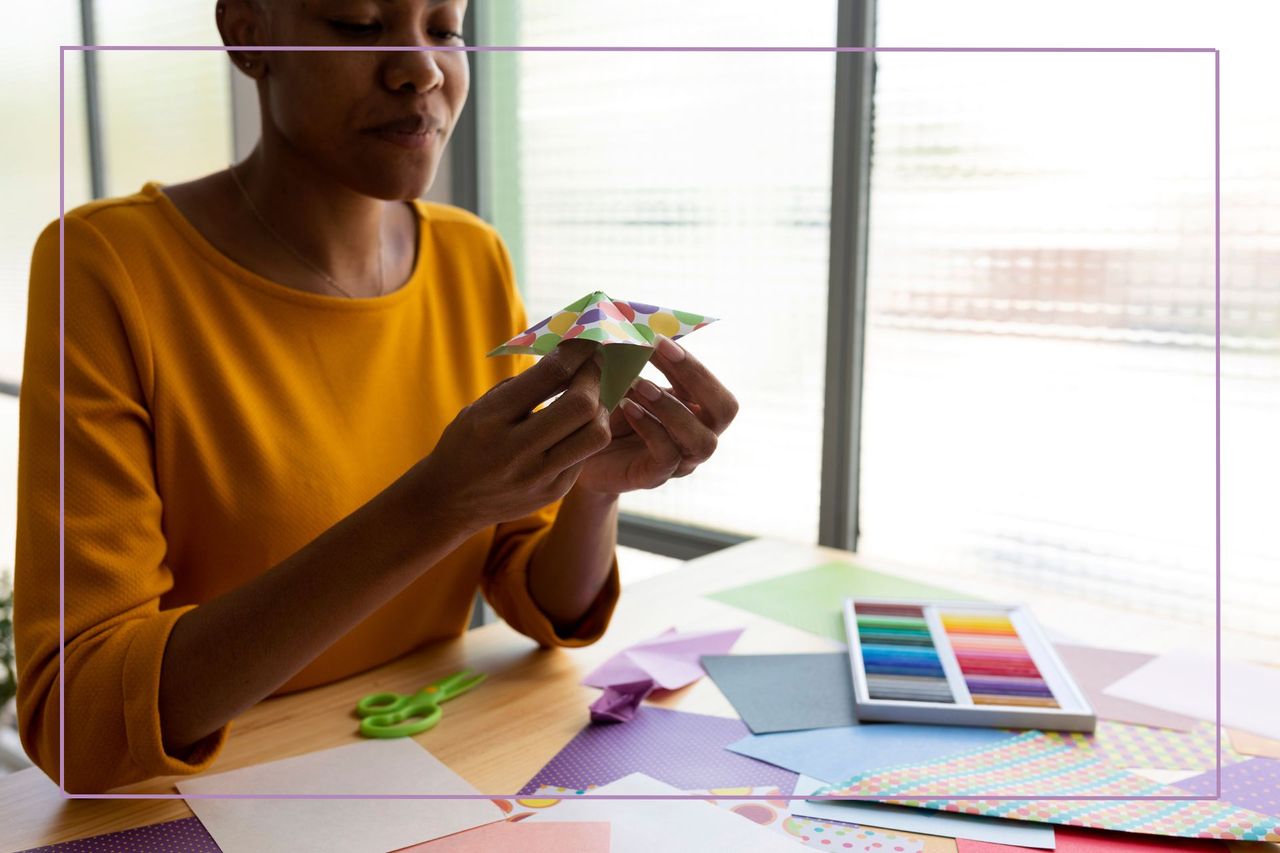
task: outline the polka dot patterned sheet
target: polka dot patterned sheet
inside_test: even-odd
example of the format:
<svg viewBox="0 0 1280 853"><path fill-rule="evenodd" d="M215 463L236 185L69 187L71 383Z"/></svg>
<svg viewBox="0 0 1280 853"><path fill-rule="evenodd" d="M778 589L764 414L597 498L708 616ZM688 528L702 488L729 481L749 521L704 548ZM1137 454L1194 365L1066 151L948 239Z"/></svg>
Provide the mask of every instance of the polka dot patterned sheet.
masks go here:
<svg viewBox="0 0 1280 853"><path fill-rule="evenodd" d="M546 355L564 341L578 339L595 341L605 345L629 345L652 349L659 335L676 340L715 321L713 317L637 302L612 299L600 290L583 297L491 351L488 355L521 354Z"/></svg>
<svg viewBox="0 0 1280 853"><path fill-rule="evenodd" d="M1254 758L1246 761L1222 768L1221 783L1221 799L1234 805L1263 814L1280 818L1280 760L1265 758ZM1175 785L1180 789L1196 795L1213 796L1217 790L1217 776L1216 769L1195 777L1180 781Z"/></svg>
<svg viewBox="0 0 1280 853"><path fill-rule="evenodd" d="M1070 732L1043 732L1044 737L1053 742L1086 751L1096 758L1117 767L1150 768L1176 770L1205 770L1214 767L1218 747L1215 724L1211 722L1197 722L1192 730L1187 732L1099 720L1094 734ZM1222 764L1227 765L1242 762L1247 758L1235 751L1224 736L1222 743Z"/></svg>
<svg viewBox="0 0 1280 853"><path fill-rule="evenodd" d="M1169 801L1150 798L1187 796L1181 789L1155 783L1093 757L1088 751L1033 731L1004 744L970 751L940 760L863 773L817 793L881 799L899 804L964 813L1147 834L1249 841L1280 841L1280 818L1227 802L1206 800ZM1132 798L1120 800L1044 800L1029 797L1078 794L1085 796L1114 796ZM1027 796L1026 800L979 800L954 797ZM941 795L936 799L909 799L898 796L917 792ZM1229 768L1245 767L1250 761Z"/></svg>
<svg viewBox="0 0 1280 853"><path fill-rule="evenodd" d="M221 853L221 849L196 817L190 817L77 840L59 843L29 850L23 853Z"/></svg>

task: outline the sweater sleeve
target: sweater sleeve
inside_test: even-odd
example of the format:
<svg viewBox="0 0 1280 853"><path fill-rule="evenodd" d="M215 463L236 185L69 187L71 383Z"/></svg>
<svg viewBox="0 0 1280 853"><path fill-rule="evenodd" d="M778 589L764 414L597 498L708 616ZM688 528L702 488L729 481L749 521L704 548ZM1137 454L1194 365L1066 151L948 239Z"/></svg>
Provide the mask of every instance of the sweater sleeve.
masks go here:
<svg viewBox="0 0 1280 853"><path fill-rule="evenodd" d="M516 630L545 646L586 646L598 640L607 628L620 593L620 583L616 549L607 580L585 615L568 634L560 634L551 620L534 601L528 587L528 569L534 553L553 525L560 506L558 501L526 517L497 525L483 575L483 593L497 614ZM494 237L505 301L510 320L508 338L520 334L528 325L526 312L516 287L513 266L507 250L495 232ZM511 377L532 366L535 357L528 355L507 356L511 363Z"/></svg>
<svg viewBox="0 0 1280 853"><path fill-rule="evenodd" d="M559 501L521 519L497 525L484 574L484 595L494 609L511 627L545 647L556 646L576 647L592 644L602 636L608 625L620 594L619 574L616 551L606 583L581 620L567 633L559 633L554 624L533 599L528 587L528 569L535 550L550 530L559 507Z"/></svg>
<svg viewBox="0 0 1280 853"><path fill-rule="evenodd" d="M158 702L161 666L169 632L186 608L161 610L160 599L172 586L162 522L163 505L156 487L150 402L154 388L154 367L142 311L127 273L112 246L86 217L65 217L64 438L61 484L59 432L59 235L56 221L37 240L32 261L24 370L21 388L14 628L18 668L18 707L21 738L31 759L69 792L94 793L152 776L198 772L210 764L227 736L225 726L180 756L167 753L162 742ZM59 661L60 607L65 621L65 649Z"/></svg>

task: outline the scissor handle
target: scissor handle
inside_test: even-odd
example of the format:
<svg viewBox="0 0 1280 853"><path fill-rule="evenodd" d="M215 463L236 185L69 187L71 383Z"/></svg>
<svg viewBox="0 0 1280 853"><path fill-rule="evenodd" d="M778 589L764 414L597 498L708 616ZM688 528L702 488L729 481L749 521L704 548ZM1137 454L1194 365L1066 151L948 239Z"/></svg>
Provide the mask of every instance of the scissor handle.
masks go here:
<svg viewBox="0 0 1280 853"><path fill-rule="evenodd" d="M392 692L375 693L364 697L357 702L356 711L361 718L360 731L364 736L388 738L416 735L431 728L439 722L442 714L440 704L469 690L484 680L486 675L465 670L441 679L408 696Z"/></svg>
<svg viewBox="0 0 1280 853"><path fill-rule="evenodd" d="M376 738L395 738L415 735L430 729L438 723L442 715L442 710L434 699L418 697L414 701L406 700L406 705L396 711L365 716L360 723L360 731L363 736Z"/></svg>
<svg viewBox="0 0 1280 853"><path fill-rule="evenodd" d="M357 713L361 718L376 714L385 714L398 712L414 699L414 696L406 696L392 692L382 692L366 696L359 700L356 707Z"/></svg>

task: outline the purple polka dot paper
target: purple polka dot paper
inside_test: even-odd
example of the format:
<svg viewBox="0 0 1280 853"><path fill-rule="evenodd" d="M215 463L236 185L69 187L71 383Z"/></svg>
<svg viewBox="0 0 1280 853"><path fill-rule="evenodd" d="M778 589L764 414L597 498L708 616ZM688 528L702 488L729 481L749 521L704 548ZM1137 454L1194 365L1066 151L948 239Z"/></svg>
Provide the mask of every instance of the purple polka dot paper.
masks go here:
<svg viewBox="0 0 1280 853"><path fill-rule="evenodd" d="M633 720L623 723L593 723L582 730L518 792L526 796L544 785L578 788L605 785L638 771L679 789L700 789L742 786L775 786L788 795L794 790L798 774L727 750L726 745L751 734L740 720L641 706Z"/></svg>
<svg viewBox="0 0 1280 853"><path fill-rule="evenodd" d="M1250 760L1222 768L1222 789L1220 799L1232 805L1270 816L1280 817L1280 760L1264 758L1254 758ZM1212 770L1200 775L1175 783L1178 788L1197 795L1213 795L1216 788L1216 771Z"/></svg>
<svg viewBox="0 0 1280 853"><path fill-rule="evenodd" d="M71 841L31 849L23 853L221 853L221 849L196 817L191 817Z"/></svg>

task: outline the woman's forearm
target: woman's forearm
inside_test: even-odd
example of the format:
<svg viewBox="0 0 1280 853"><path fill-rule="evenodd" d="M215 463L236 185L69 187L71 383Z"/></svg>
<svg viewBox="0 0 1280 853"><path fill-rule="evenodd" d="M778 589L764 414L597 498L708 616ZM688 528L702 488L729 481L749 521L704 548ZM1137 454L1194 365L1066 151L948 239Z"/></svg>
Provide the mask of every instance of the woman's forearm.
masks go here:
<svg viewBox="0 0 1280 853"><path fill-rule="evenodd" d="M598 493L574 487L565 497L551 530L532 556L528 573L529 591L535 603L554 622L561 633L568 633L584 616L608 579L616 548L618 507L618 496Z"/></svg>
<svg viewBox="0 0 1280 853"><path fill-rule="evenodd" d="M159 712L166 751L178 755L272 692L463 541L472 532L442 515L433 515L434 505L420 494L413 477L406 475L287 559L254 580L185 613L174 625L164 653L159 692Z"/></svg>

